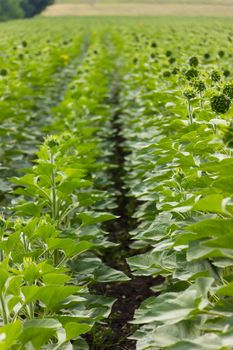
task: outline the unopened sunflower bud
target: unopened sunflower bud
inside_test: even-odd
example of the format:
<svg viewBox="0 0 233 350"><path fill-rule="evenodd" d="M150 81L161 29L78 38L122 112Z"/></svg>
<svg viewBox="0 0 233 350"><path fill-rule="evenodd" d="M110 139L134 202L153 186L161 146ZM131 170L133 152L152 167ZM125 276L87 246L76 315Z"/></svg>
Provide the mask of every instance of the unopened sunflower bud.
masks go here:
<svg viewBox="0 0 233 350"><path fill-rule="evenodd" d="M154 40L151 44L152 49L153 48L156 48L157 46L157 44Z"/></svg>
<svg viewBox="0 0 233 350"><path fill-rule="evenodd" d="M230 98L232 101L233 97L233 83L229 84L226 84L223 89L223 94L224 94Z"/></svg>
<svg viewBox="0 0 233 350"><path fill-rule="evenodd" d="M171 73L174 75L177 75L179 72L179 68L175 67L175 69L174 67Z"/></svg>
<svg viewBox="0 0 233 350"><path fill-rule="evenodd" d="M194 79L198 77L198 71L196 69L193 68L189 69L189 70L185 72L185 75L188 80L190 80Z"/></svg>
<svg viewBox="0 0 233 350"><path fill-rule="evenodd" d="M0 75L4 77L7 76L8 73L6 69L1 69L0 71Z"/></svg>
<svg viewBox="0 0 233 350"><path fill-rule="evenodd" d="M213 71L212 71L210 76L213 82L219 82L221 79L221 75L219 71L215 70Z"/></svg>
<svg viewBox="0 0 233 350"><path fill-rule="evenodd" d="M190 100L196 97L196 93L194 89L191 87L187 87L183 92L184 97L189 100Z"/></svg>
<svg viewBox="0 0 233 350"><path fill-rule="evenodd" d="M209 53L205 53L204 56L204 57L207 61L210 57L210 54Z"/></svg>
<svg viewBox="0 0 233 350"><path fill-rule="evenodd" d="M24 40L22 41L22 45L25 49L28 45L28 44L26 40Z"/></svg>
<svg viewBox="0 0 233 350"><path fill-rule="evenodd" d="M199 80L198 80L194 82L194 88L195 88L198 93L199 91L199 93L204 91L206 88L206 87L203 81Z"/></svg>
<svg viewBox="0 0 233 350"><path fill-rule="evenodd" d="M228 147L233 148L233 124L231 123L226 129L224 134L223 137L223 141Z"/></svg>
<svg viewBox="0 0 233 350"><path fill-rule="evenodd" d="M168 50L166 52L166 56L169 57L173 56L172 55L172 51Z"/></svg>
<svg viewBox="0 0 233 350"><path fill-rule="evenodd" d="M59 141L57 137L56 136L52 136L50 137L46 140L46 142L47 146L51 149L53 149L55 147L59 146Z"/></svg>
<svg viewBox="0 0 233 350"><path fill-rule="evenodd" d="M177 58L171 57L170 57L168 61L170 63L168 64L172 64L175 63L176 59Z"/></svg>
<svg viewBox="0 0 233 350"><path fill-rule="evenodd" d="M230 75L230 71L228 69L224 69L223 73L224 77L229 77Z"/></svg>
<svg viewBox="0 0 233 350"><path fill-rule="evenodd" d="M223 94L219 94L221 95L216 95L211 98L211 107L214 112L222 114L226 113L229 110L231 101L228 97Z"/></svg>
<svg viewBox="0 0 233 350"><path fill-rule="evenodd" d="M189 65L192 67L197 67L199 63L198 58L195 56L194 56L190 58L189 61Z"/></svg>
<svg viewBox="0 0 233 350"><path fill-rule="evenodd" d="M163 72L163 76L166 77L170 77L171 75L170 71L167 70Z"/></svg>
<svg viewBox="0 0 233 350"><path fill-rule="evenodd" d="M219 57L222 58L224 57L225 53L223 50L220 50L218 53Z"/></svg>

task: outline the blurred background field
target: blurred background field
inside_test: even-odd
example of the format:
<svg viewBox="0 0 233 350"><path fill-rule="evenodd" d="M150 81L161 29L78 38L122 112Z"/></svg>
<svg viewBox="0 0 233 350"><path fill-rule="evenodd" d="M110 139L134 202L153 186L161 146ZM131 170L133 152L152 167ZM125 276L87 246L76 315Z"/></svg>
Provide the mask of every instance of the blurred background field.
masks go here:
<svg viewBox="0 0 233 350"><path fill-rule="evenodd" d="M54 5L48 7L43 14L45 16L108 16L139 16L137 15L146 16L164 16L168 15L181 16L233 16L233 0L156 0L118 0L120 1L112 0L57 0Z"/></svg>
<svg viewBox="0 0 233 350"><path fill-rule="evenodd" d="M198 4L219 5L226 5L233 6L233 0L95 0L97 1L92 1L99 4L125 4L125 3L129 4L133 4L138 3L142 5L145 4L190 4L194 5ZM91 2L91 0L90 1L86 0L56 0L55 3L58 4L86 4Z"/></svg>

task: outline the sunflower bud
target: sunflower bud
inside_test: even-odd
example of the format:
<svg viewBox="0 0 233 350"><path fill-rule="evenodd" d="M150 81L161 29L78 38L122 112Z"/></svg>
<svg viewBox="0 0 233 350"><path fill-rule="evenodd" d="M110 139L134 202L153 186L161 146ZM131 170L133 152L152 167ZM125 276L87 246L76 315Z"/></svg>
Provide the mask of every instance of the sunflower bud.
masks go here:
<svg viewBox="0 0 233 350"><path fill-rule="evenodd" d="M224 69L223 74L225 78L226 76L226 78L230 76L230 71L228 69Z"/></svg>
<svg viewBox="0 0 233 350"><path fill-rule="evenodd" d="M170 63L168 64L172 64L175 63L176 59L177 58L171 57L170 57L168 61Z"/></svg>
<svg viewBox="0 0 233 350"><path fill-rule="evenodd" d="M206 87L204 82L200 80L198 80L194 82L194 87L196 90L196 91L200 93L204 91L205 89L206 91Z"/></svg>
<svg viewBox="0 0 233 350"><path fill-rule="evenodd" d="M7 70L5 69L1 69L0 71L0 75L4 77L8 74Z"/></svg>
<svg viewBox="0 0 233 350"><path fill-rule="evenodd" d="M22 41L22 45L25 49L28 45L28 44L26 40L24 40Z"/></svg>
<svg viewBox="0 0 233 350"><path fill-rule="evenodd" d="M189 69L189 70L185 72L185 75L188 80L191 80L197 78L198 75L198 71L196 69L193 68Z"/></svg>
<svg viewBox="0 0 233 350"><path fill-rule="evenodd" d="M191 57L189 60L189 62L188 62L191 67L197 67L199 63L198 58L195 56Z"/></svg>
<svg viewBox="0 0 233 350"><path fill-rule="evenodd" d="M228 97L223 94L219 94L221 95L216 95L211 98L211 107L214 112L222 114L226 113L229 110L231 101Z"/></svg>
<svg viewBox="0 0 233 350"><path fill-rule="evenodd" d="M175 67L175 69L174 67L171 73L174 75L177 75L179 72L179 68Z"/></svg>
<svg viewBox="0 0 233 350"><path fill-rule="evenodd" d="M154 40L151 44L152 49L153 48L156 48L157 46L157 44Z"/></svg>
<svg viewBox="0 0 233 350"><path fill-rule="evenodd" d="M210 76L213 82L219 82L221 79L221 75L219 71L215 70L213 71L212 71Z"/></svg>
<svg viewBox="0 0 233 350"><path fill-rule="evenodd" d="M233 123L231 123L230 126L227 127L223 136L223 141L228 147L233 148Z"/></svg>
<svg viewBox="0 0 233 350"><path fill-rule="evenodd" d="M170 71L167 70L163 72L163 77L170 77L171 75Z"/></svg>
<svg viewBox="0 0 233 350"><path fill-rule="evenodd" d="M58 138L55 136L51 136L47 138L46 143L49 148L52 149L58 146L59 146L60 143L59 142Z"/></svg>
<svg viewBox="0 0 233 350"><path fill-rule="evenodd" d="M168 50L166 52L166 56L169 57L173 56L172 55L172 51Z"/></svg>
<svg viewBox="0 0 233 350"><path fill-rule="evenodd" d="M208 60L209 58L210 60L210 54L208 52L204 54L204 59Z"/></svg>
<svg viewBox="0 0 233 350"><path fill-rule="evenodd" d="M190 100L196 97L196 93L194 89L191 87L187 87L183 92L184 97L189 100Z"/></svg>
<svg viewBox="0 0 233 350"><path fill-rule="evenodd" d="M226 84L223 89L223 94L224 94L232 100L233 98L233 83L229 84Z"/></svg>
<svg viewBox="0 0 233 350"><path fill-rule="evenodd" d="M223 50L220 50L218 53L219 57L222 58L224 57L225 53Z"/></svg>

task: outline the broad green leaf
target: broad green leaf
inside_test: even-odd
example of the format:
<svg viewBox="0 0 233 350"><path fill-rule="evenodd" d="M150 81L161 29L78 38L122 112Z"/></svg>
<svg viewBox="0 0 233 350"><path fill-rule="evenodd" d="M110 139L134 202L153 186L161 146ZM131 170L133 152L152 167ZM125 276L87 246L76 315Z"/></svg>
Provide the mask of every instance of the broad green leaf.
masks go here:
<svg viewBox="0 0 233 350"><path fill-rule="evenodd" d="M66 340L69 340L76 339L79 335L87 333L91 328L91 325L78 323L74 322L70 322L65 325L66 335Z"/></svg>
<svg viewBox="0 0 233 350"><path fill-rule="evenodd" d="M28 216L39 217L41 214L41 206L36 205L33 203L23 203L15 206L14 209L20 217L21 216Z"/></svg>
<svg viewBox="0 0 233 350"><path fill-rule="evenodd" d="M106 265L102 264L102 266L100 266L94 270L94 280L97 282L105 283L108 282L116 282L127 281L131 279L121 271L117 270L114 269Z"/></svg>
<svg viewBox="0 0 233 350"><path fill-rule="evenodd" d="M71 279L71 277L67 275L58 273L48 273L43 276L43 282L47 285L63 285Z"/></svg>
<svg viewBox="0 0 233 350"><path fill-rule="evenodd" d="M194 210L202 211L207 212L211 212L223 214L225 213L224 201L224 197L221 195L217 194L213 194L201 199L198 202L194 204L193 209Z"/></svg>
<svg viewBox="0 0 233 350"><path fill-rule="evenodd" d="M9 324L0 327L0 346L1 350L9 350L11 346L12 346L18 341L23 329L21 321L16 321L16 322Z"/></svg>
<svg viewBox="0 0 233 350"><path fill-rule="evenodd" d="M81 241L76 243L73 239L69 238L52 238L54 237L47 239L48 249L50 250L59 249L65 252L67 258L81 253L89 249L93 246L93 244L87 241Z"/></svg>
<svg viewBox="0 0 233 350"><path fill-rule="evenodd" d="M217 294L221 295L232 296L233 296L233 282L229 283L229 284L222 287L217 290Z"/></svg>
<svg viewBox="0 0 233 350"><path fill-rule="evenodd" d="M84 212L86 213L81 213L77 216L82 222L82 226L92 225L103 222L112 220L117 218L118 217L114 215L109 213L105 213L89 212Z"/></svg>
<svg viewBox="0 0 233 350"><path fill-rule="evenodd" d="M40 350L44 344L45 346L51 338L56 336L56 332L62 327L61 323L54 319L44 318L40 319L29 320L24 323L23 332L20 337L21 342L25 345L29 343L32 343L36 350Z"/></svg>
<svg viewBox="0 0 233 350"><path fill-rule="evenodd" d="M46 286L40 287L37 294L37 298L43 302L46 306L48 310L52 310L54 307L59 306L59 305L63 300L69 296L74 294L80 290L80 287L70 286L52 285L48 285Z"/></svg>

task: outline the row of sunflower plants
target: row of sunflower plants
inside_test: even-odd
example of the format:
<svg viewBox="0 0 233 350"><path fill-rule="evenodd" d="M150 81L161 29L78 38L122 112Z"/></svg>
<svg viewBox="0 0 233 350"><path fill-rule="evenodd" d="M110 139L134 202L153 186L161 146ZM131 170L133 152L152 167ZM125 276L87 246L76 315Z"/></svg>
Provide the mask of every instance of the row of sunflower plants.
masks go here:
<svg viewBox="0 0 233 350"><path fill-rule="evenodd" d="M63 89L61 82L65 85L66 80L70 78L68 74L73 63L80 60L87 46L85 38L82 34L76 36L71 40L69 35L62 36L63 31L57 33L41 31L38 36L37 27L32 26L29 34L29 29L19 26L17 37L10 32L5 35L6 41L1 42L1 51L0 90L1 126L0 130L1 140L1 169L0 190L2 203L6 203L8 199L5 194L11 187L7 178L18 174L18 169L28 167L40 142L43 140L43 136L46 132L46 127L52 123L52 116L50 110L52 106L59 102L59 99Z"/></svg>
<svg viewBox="0 0 233 350"><path fill-rule="evenodd" d="M107 175L104 175L107 165L108 151L105 144L112 148L104 133L110 133L108 120L112 109L108 106L110 77L115 65L111 55L107 53L101 37L100 41L93 39L83 62L77 66L75 72L62 100L53 110L52 134L47 136L35 154L33 165L23 170L26 175L10 178L15 188L12 203L5 208L1 220L0 249L0 313L1 317L0 338L1 349L68 349L88 349L87 342L80 336L90 331L94 323L108 316L114 299L89 294L89 285L95 282L127 280L127 276L103 264L101 260L102 251L111 243L107 241L106 234L101 228L101 223L116 218L106 210L114 207L114 198L106 194ZM99 87L97 92L96 87L98 81Z"/></svg>
<svg viewBox="0 0 233 350"><path fill-rule="evenodd" d="M150 34L142 35L136 32L127 35L133 39L126 55L135 58L129 63L122 87L121 102L123 133L125 140L124 146L128 154L125 165L126 172L125 181L129 194L138 204L134 216L138 223L137 228L131 232L133 249L143 249L146 253L135 255L127 260L134 276L163 276L164 284L153 287L154 295L144 301L136 311L132 323L140 327L131 338L137 341L137 350L153 349L209 349L213 350L232 349L233 329L232 325L233 269L232 230L233 226L232 187L232 110L233 87L231 72L226 69L230 64L233 51L229 41L231 30L226 26L223 32L224 40L216 43L217 37L215 31L196 33L196 29L181 28L187 32L187 37L184 42L179 29L172 28L173 36L164 38L164 32L159 32L157 38ZM205 34L205 44L201 48L199 38ZM192 39L192 48L187 49L188 41ZM206 47L213 51L207 55Z"/></svg>

